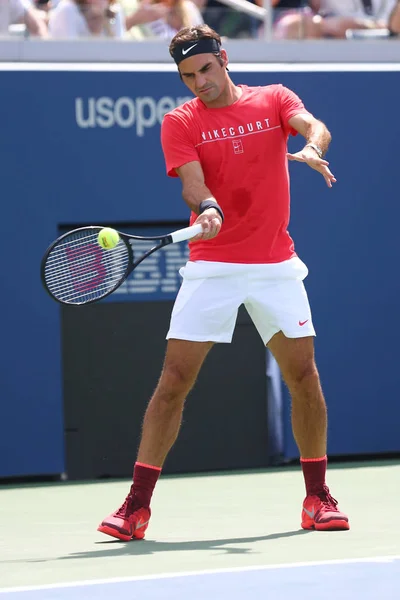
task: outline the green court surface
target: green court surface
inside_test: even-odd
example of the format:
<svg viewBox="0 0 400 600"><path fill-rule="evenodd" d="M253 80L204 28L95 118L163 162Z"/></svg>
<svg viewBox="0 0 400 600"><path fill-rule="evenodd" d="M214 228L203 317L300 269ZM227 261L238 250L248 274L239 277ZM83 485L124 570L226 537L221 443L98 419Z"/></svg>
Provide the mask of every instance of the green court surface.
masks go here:
<svg viewBox="0 0 400 600"><path fill-rule="evenodd" d="M335 532L306 532L300 529L300 515L304 489L300 467L288 467L268 470L193 476L161 477L153 497L153 516L144 541L120 542L96 532L98 522L122 503L129 489L130 481L118 481L2 486L0 490L1 545L0 550L0 588L7 588L105 579L218 570L322 561L362 559L372 557L393 557L400 554L400 461L330 465L327 482L341 509L350 516L351 531Z"/></svg>

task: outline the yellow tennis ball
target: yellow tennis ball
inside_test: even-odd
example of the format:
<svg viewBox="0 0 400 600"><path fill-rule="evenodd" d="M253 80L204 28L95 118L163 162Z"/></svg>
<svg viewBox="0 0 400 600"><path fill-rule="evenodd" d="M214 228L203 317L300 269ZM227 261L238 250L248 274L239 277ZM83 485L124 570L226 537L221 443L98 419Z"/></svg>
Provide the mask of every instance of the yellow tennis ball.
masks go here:
<svg viewBox="0 0 400 600"><path fill-rule="evenodd" d="M118 232L114 229L106 227L101 230L98 235L98 242L101 247L105 249L111 249L115 247L118 243L120 238Z"/></svg>

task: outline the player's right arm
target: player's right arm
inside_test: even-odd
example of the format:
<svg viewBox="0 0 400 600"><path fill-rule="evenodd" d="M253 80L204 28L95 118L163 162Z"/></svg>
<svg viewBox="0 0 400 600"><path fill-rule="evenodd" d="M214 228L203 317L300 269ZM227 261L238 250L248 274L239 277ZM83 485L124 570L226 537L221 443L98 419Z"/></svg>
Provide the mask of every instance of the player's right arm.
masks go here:
<svg viewBox="0 0 400 600"><path fill-rule="evenodd" d="M161 141L168 175L174 177L178 176L182 184L182 193L184 201L195 214L199 215L194 223L203 225L203 233L195 237L191 241L210 239L214 237L219 233L223 220L219 211L213 208L208 208L200 213L201 209L200 204L207 200L218 203L206 185L203 171L197 149L191 135L191 124L190 115L181 108L177 113L173 112L165 115L161 128Z"/></svg>
<svg viewBox="0 0 400 600"><path fill-rule="evenodd" d="M204 175L201 165L199 161L192 161L175 169L182 182L182 196L186 203L193 212L199 215L194 224L201 224L203 228L203 233L192 239L192 241L210 239L214 237L219 233L222 223L222 218L218 210L211 207L200 214L200 204L206 200L216 201L212 194L205 184Z"/></svg>

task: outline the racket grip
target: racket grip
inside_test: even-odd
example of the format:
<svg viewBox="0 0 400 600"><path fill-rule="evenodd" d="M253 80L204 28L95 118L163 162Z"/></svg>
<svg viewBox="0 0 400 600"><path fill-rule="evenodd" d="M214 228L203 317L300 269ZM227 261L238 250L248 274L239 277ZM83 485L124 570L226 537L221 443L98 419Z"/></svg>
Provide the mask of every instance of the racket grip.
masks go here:
<svg viewBox="0 0 400 600"><path fill-rule="evenodd" d="M189 227L184 228L171 233L170 235L172 239L172 243L180 242L186 240L190 239L201 233L202 233L203 229L201 225L197 224L198 225L193 225Z"/></svg>

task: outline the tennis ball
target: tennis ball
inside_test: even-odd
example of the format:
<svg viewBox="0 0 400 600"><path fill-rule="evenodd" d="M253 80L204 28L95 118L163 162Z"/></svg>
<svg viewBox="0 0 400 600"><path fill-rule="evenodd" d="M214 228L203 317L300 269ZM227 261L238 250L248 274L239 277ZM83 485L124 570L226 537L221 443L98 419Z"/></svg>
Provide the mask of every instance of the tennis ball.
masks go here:
<svg viewBox="0 0 400 600"><path fill-rule="evenodd" d="M111 228L106 227L101 230L98 235L98 242L101 247L105 249L111 249L115 247L118 243L120 238L118 232Z"/></svg>

